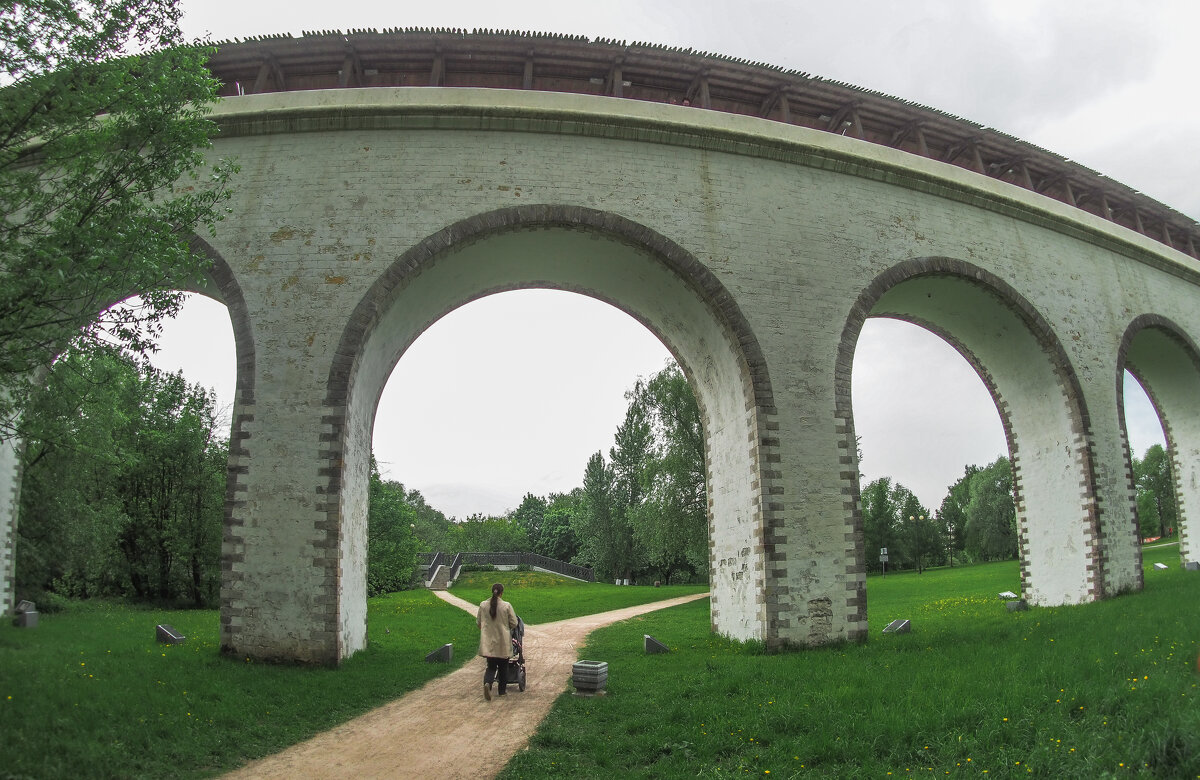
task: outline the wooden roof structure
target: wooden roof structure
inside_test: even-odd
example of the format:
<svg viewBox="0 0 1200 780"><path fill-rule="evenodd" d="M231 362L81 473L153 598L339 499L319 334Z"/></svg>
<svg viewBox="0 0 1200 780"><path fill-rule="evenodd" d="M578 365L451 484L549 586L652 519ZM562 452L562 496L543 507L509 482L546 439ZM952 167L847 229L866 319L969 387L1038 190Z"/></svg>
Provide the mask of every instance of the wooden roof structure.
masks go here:
<svg viewBox="0 0 1200 780"><path fill-rule="evenodd" d="M348 31L305 31L299 38L287 34L221 42L208 66L222 83L221 96L285 91L367 87L438 86L536 90L598 95L686 105L767 119L850 136L957 166L1037 192L1146 235L1200 260L1200 223L1131 188L1053 152L954 115L860 87L770 65L696 51L651 44L515 31L443 29L361 29Z"/></svg>

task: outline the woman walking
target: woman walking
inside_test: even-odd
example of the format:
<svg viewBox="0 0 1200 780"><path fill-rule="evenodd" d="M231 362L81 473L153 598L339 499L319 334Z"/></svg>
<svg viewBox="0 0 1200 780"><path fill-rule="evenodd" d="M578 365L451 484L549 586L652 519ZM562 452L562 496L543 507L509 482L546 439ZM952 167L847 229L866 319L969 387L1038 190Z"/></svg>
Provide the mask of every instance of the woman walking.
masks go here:
<svg viewBox="0 0 1200 780"><path fill-rule="evenodd" d="M480 603L477 618L477 623L481 632L479 654L487 659L487 667L484 677L484 695L487 700L491 701L491 686L498 673L498 691L500 696L506 695L506 666L512 653L511 630L517 627L518 621L512 606L501 598L504 588L500 582L492 586L491 598Z"/></svg>

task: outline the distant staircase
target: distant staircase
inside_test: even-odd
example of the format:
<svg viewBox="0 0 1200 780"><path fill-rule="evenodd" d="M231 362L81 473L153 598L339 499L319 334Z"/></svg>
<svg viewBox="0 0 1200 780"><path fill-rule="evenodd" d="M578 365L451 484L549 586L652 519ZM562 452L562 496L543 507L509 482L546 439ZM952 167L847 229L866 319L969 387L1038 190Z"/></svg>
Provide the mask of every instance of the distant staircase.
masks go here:
<svg viewBox="0 0 1200 780"><path fill-rule="evenodd" d="M433 590L447 590L452 583L452 567L445 565L439 565L428 585L428 589Z"/></svg>

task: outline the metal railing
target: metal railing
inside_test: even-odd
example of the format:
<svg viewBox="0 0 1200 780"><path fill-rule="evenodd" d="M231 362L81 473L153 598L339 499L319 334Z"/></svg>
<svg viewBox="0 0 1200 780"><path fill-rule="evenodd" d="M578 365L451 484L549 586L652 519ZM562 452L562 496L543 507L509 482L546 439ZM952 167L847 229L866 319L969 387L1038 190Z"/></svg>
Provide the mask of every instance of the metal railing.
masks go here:
<svg viewBox="0 0 1200 780"><path fill-rule="evenodd" d="M518 566L527 565L583 581L594 582L595 578L592 569L532 553L522 552L459 552L452 557L447 553L418 553L418 559L426 568L426 581L430 580L438 565L449 566L451 572L450 581L457 579L463 565Z"/></svg>

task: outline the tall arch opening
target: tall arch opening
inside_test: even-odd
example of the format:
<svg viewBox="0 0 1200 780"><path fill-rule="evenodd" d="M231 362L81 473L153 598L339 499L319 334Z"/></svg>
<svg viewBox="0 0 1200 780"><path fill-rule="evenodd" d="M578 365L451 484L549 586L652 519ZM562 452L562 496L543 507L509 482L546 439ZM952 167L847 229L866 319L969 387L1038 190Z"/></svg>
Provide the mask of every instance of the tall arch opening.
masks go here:
<svg viewBox="0 0 1200 780"><path fill-rule="evenodd" d="M363 301L342 338L345 364L334 366L327 403L335 458L340 464L327 491L338 496L337 506L329 508L338 518L340 595L339 636L343 656L358 650L365 637L364 565L367 471L378 399L395 364L422 332L447 313L488 294L529 287L574 291L612 304L645 325L671 351L689 379L701 410L706 445L713 625L717 631L739 639L766 639L761 460L763 417L770 414L770 384L754 336L716 279L671 242L617 216L572 209L570 214L541 213L533 216L518 209L492 213L459 224L410 251Z"/></svg>
<svg viewBox="0 0 1200 780"><path fill-rule="evenodd" d="M1099 560L1097 522L1085 410L1066 356L1050 328L1015 291L985 271L954 259L911 260L879 276L862 295L844 334L839 373L847 373L861 328L868 317L894 318L922 326L951 344L973 367L991 395L999 413L1011 463L1023 596L1034 604L1049 605L1082 603L1101 597L1103 586Z"/></svg>
<svg viewBox="0 0 1200 780"><path fill-rule="evenodd" d="M228 438L238 367L253 356L244 325L236 344L230 320L246 320L241 295L226 264L203 241L195 240L192 249L213 259L209 276L180 291L205 311L185 302L183 327L171 319L160 321L159 352L150 352L150 363L164 374L157 377L139 370L133 361L103 351L91 356L72 349L55 359L59 369L47 375L59 396L39 411L51 426L30 431L31 440L15 448L5 445L0 471L14 486L0 506L4 521L15 523L20 509L20 543L14 532L4 545L9 561L0 574L9 583L16 568L13 543L36 555L34 534L45 534L60 552L25 567L30 582L43 575L67 596L126 595L215 606L219 596L222 542L228 490L228 455L223 442ZM152 529L153 543L137 536L136 521L140 506L146 518L157 512L162 528ZM142 462L149 463L162 484L150 487L145 479L116 475L112 468L128 472ZM156 443L180 455L172 478L163 459L142 450ZM222 399L210 404L188 386L197 384L206 389L223 384ZM133 327L119 314L101 317L100 340L110 327ZM198 326L201 337L190 346L173 346L167 342ZM141 307L138 294L133 295L105 310L111 312ZM174 440L167 442L161 430L142 430L156 423L173 428ZM105 495L85 495L90 474L91 487L105 486ZM210 367L198 367L197 357L216 359ZM72 453L84 459L82 465L69 462ZM139 495L117 495L122 490L139 490ZM68 560L70 546L80 554ZM182 382L169 375L182 371Z"/></svg>
<svg viewBox="0 0 1200 780"><path fill-rule="evenodd" d="M531 289L486 296L456 309L424 331L395 367L380 398L372 440L380 474L420 491L424 500L450 518L461 520L474 515L499 516L518 507L526 492L538 496L568 492L579 485L589 457L599 449L607 459L615 431L622 422L629 403L625 396L637 378L659 373L672 359L668 350L640 323L604 301L561 290Z"/></svg>
<svg viewBox="0 0 1200 780"><path fill-rule="evenodd" d="M1127 370L1143 388L1161 423L1166 445L1177 516L1181 562L1194 561L1200 554L1200 541L1197 537L1195 516L1200 503L1200 351L1182 329L1165 318L1148 315L1138 318L1129 326L1122 341L1118 364L1118 387L1124 397L1124 375ZM1129 423L1122 403L1121 429L1127 443L1126 450L1131 456L1130 448Z"/></svg>
<svg viewBox="0 0 1200 780"><path fill-rule="evenodd" d="M1011 517L1012 491L1004 488L1008 444L993 396L972 365L946 340L918 325L894 318L872 317L865 322L855 349L853 381L854 425L859 441L865 566L868 573L891 573L903 568L919 572L934 566L956 566L968 561L989 561L1016 557L1015 518ZM890 549L887 562L876 557L882 548ZM971 483L976 482L977 496L972 507Z"/></svg>

